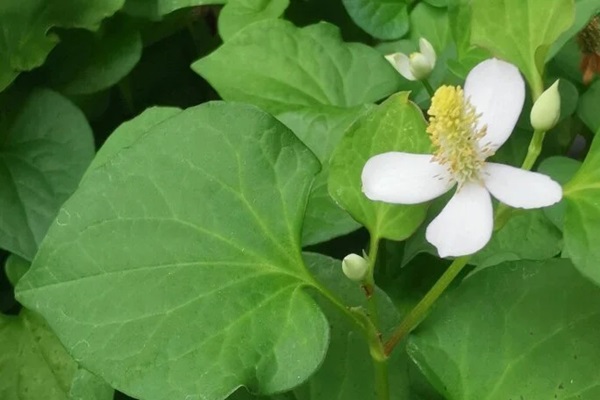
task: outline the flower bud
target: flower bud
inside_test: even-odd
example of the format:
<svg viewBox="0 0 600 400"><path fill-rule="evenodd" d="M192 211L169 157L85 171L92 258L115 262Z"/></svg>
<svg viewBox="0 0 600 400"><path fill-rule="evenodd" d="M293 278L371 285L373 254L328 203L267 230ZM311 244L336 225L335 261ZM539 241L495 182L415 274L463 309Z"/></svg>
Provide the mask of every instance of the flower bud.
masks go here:
<svg viewBox="0 0 600 400"><path fill-rule="evenodd" d="M413 53L408 56L402 53L396 53L388 55L385 57L404 78L413 81L426 79L435 67L436 59L436 54L432 45L426 40L426 39L421 38L419 42L420 52Z"/></svg>
<svg viewBox="0 0 600 400"><path fill-rule="evenodd" d="M531 124L535 130L543 131L547 131L553 128L559 120L560 114L560 96L558 88L559 83L558 79L554 84L543 93L537 100L533 106L530 116Z"/></svg>
<svg viewBox="0 0 600 400"><path fill-rule="evenodd" d="M409 58L410 71L416 80L422 80L427 78L431 74L433 67L422 53L412 53Z"/></svg>
<svg viewBox="0 0 600 400"><path fill-rule="evenodd" d="M344 274L351 280L359 282L363 280L367 273L369 268L368 263L366 259L356 254L349 254L343 259L342 264L342 269Z"/></svg>

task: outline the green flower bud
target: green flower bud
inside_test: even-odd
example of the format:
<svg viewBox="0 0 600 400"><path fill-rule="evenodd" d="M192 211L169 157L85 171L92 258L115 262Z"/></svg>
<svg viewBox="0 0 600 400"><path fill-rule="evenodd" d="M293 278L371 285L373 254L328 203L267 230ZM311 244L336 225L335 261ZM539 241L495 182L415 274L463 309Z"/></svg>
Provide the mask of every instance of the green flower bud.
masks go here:
<svg viewBox="0 0 600 400"><path fill-rule="evenodd" d="M351 280L359 282L364 280L369 268L368 263L366 259L356 254L349 254L343 259L342 264L342 269L344 274Z"/></svg>
<svg viewBox="0 0 600 400"><path fill-rule="evenodd" d="M547 131L553 128L556 124L560 116L560 96L558 88L559 82L558 80L541 95L535 103L531 111L530 118L531 124L535 130L543 131Z"/></svg>

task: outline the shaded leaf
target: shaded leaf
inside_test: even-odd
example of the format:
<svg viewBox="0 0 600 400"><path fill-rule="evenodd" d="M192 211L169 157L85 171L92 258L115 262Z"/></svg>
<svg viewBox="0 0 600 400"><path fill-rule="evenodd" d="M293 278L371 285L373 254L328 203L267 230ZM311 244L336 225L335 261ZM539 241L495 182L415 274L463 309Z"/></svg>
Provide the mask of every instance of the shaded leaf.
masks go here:
<svg viewBox="0 0 600 400"><path fill-rule="evenodd" d="M31 261L35 254L39 245L62 203L71 195L92 158L94 153L92 132L83 114L67 100L58 94L47 90L37 90L28 97L18 111L7 130L0 133L2 144L0 151L0 184L3 188L0 198L0 247Z"/></svg>
<svg viewBox="0 0 600 400"><path fill-rule="evenodd" d="M49 31L54 27L71 28L97 29L103 19L113 14L123 6L124 0L85 1L77 0L52 1L40 0L29 0L25 2L18 0L3 0L0 4L0 26L2 26L4 40L0 41L0 90L6 88L20 72L30 70L43 64L46 57L58 42L58 37Z"/></svg>
<svg viewBox="0 0 600 400"><path fill-rule="evenodd" d="M113 18L105 23L100 31L94 33L85 31L70 31L64 35L63 41L50 56L45 67L48 73L49 85L62 92L71 95L77 95L94 93L108 88L118 82L130 72L140 59L142 51L142 45L140 33L133 27L130 20L123 18Z"/></svg>
<svg viewBox="0 0 600 400"><path fill-rule="evenodd" d="M357 25L371 35L379 39L396 39L405 35L409 29L408 4L405 0L388 1L384 0L342 0L347 11Z"/></svg>
<svg viewBox="0 0 600 400"><path fill-rule="evenodd" d="M24 310L16 317L0 315L0 397L4 400L67 400L72 381L77 369L77 365L67 353L56 337L41 318L30 311Z"/></svg>

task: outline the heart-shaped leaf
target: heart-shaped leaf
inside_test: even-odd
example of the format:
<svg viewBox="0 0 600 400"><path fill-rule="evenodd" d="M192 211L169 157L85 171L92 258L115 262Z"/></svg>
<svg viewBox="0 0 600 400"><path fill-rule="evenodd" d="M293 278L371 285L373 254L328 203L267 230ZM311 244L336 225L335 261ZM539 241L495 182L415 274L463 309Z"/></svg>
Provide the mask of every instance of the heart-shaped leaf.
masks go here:
<svg viewBox="0 0 600 400"><path fill-rule="evenodd" d="M431 146L426 130L426 122L420 109L408 99L408 92L403 92L393 96L358 119L347 132L333 154L330 166L329 191L333 198L358 221L365 225L374 237L403 240L412 234L423 221L426 213L427 205L395 205L369 200L362 192L361 172L367 160L374 155L391 151L401 151L411 153L427 153Z"/></svg>
<svg viewBox="0 0 600 400"><path fill-rule="evenodd" d="M302 287L316 284L305 268L300 251L300 231L310 185L320 165L315 157L289 130L269 115L253 107L239 104L210 103L184 111L155 125L128 148L115 153L99 167L89 172L77 191L60 212L30 270L18 283L18 300L43 315L78 362L122 392L148 400L178 398L224 399L241 385L259 394L270 394L290 389L308 378L322 362L328 344L328 326L323 314Z"/></svg>

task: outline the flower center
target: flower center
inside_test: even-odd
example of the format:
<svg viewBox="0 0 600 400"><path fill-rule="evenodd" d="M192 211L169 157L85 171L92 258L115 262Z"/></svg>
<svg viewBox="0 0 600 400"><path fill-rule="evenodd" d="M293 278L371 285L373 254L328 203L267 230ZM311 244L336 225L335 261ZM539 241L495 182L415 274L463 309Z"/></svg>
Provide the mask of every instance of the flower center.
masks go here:
<svg viewBox="0 0 600 400"><path fill-rule="evenodd" d="M465 99L463 90L459 87L449 86L444 85L437 89L431 101L431 106L428 111L430 119L427 131L434 147L434 160L445 166L460 186L467 181L478 180L480 172L486 158L494 153L488 148L480 148L479 141L486 133L486 127L477 129L477 125L479 116L469 101Z"/></svg>

